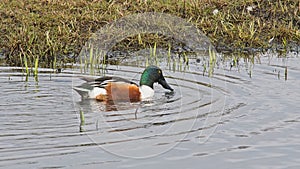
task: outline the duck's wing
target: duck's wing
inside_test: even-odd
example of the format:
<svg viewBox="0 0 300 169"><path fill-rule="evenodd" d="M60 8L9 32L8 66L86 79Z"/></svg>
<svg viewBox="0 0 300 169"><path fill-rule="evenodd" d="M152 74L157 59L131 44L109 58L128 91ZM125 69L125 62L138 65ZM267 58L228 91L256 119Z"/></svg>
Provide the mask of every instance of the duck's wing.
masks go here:
<svg viewBox="0 0 300 169"><path fill-rule="evenodd" d="M97 87L101 88L105 88L105 84L112 79L114 78L111 76L103 76L105 77L98 78L94 79L96 78L86 77L81 77L82 81L83 80L87 82L85 83L84 84L91 87L92 88Z"/></svg>
<svg viewBox="0 0 300 169"><path fill-rule="evenodd" d="M93 79L82 79L84 80L90 85L94 87L104 88L106 87L108 83L125 83L138 86L136 83L126 79L120 77L110 76L103 76L105 77L101 77L96 79L91 80Z"/></svg>
<svg viewBox="0 0 300 169"><path fill-rule="evenodd" d="M87 82L81 85L82 86L87 89L91 89L95 87L100 88L104 88L106 87L108 83L126 83L132 85L134 85L139 86L136 83L126 79L120 77L112 76L102 76L104 77L97 78L85 77L81 77L82 81L83 80Z"/></svg>

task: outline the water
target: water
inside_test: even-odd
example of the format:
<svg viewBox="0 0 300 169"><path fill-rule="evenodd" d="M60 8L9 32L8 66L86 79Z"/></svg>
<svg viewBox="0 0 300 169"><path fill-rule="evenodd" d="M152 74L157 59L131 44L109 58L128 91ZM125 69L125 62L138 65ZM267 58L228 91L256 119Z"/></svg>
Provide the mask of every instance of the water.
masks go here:
<svg viewBox="0 0 300 169"><path fill-rule="evenodd" d="M31 77L27 83L20 72L4 67L0 69L1 92L0 109L0 168L7 168L167 168L240 168L300 168L300 135L299 131L300 123L299 106L300 100L300 60L296 54L284 59L269 54L256 61L254 65L240 61L238 67L230 67L230 62L224 62L216 69L212 78L202 75L203 67L192 62L187 72L176 72L164 70L165 78L175 90L174 94L166 93L159 85L155 85L155 100L150 102L125 104L119 103L111 107L92 100L81 100L80 96L71 87L83 83L77 76L78 70L65 69L59 74L40 73L38 83ZM132 66L109 66L107 74L122 76L137 82L143 69ZM84 111L85 123L80 125L79 110ZM287 67L287 80L285 80L285 67Z"/></svg>

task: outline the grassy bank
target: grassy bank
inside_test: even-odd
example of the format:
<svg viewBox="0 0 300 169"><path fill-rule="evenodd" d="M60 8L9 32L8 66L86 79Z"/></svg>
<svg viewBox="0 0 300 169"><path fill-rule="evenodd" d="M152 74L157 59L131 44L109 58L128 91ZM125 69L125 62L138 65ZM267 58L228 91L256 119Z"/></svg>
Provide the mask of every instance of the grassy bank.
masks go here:
<svg viewBox="0 0 300 169"><path fill-rule="evenodd" d="M109 1L75 0L68 1L64 0L2 0L0 6L1 21L0 22L0 47L1 55L4 56L6 64L14 65L20 65L25 56L28 60L28 64L33 64L38 55L40 64L42 67L50 67L56 59L65 62L72 62L80 52L81 48L92 33L104 25L114 20L130 14L142 12L163 12L182 17L193 23L208 36L219 50L224 51L245 50L254 48L258 49L277 48L284 51L300 45L300 4L299 0L191 0L161 0L157 1L145 0Z"/></svg>

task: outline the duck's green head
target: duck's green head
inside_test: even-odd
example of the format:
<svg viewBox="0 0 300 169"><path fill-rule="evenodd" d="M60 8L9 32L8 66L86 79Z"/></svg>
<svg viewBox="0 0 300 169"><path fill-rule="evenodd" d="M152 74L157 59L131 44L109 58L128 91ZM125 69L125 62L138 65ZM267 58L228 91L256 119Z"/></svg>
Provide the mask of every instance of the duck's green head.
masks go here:
<svg viewBox="0 0 300 169"><path fill-rule="evenodd" d="M148 66L144 71L142 74L140 81L140 86L145 85L146 85L152 88L153 90L153 84L157 82L161 85L166 89L173 91L173 89L169 86L164 77L162 73L162 70L156 66Z"/></svg>

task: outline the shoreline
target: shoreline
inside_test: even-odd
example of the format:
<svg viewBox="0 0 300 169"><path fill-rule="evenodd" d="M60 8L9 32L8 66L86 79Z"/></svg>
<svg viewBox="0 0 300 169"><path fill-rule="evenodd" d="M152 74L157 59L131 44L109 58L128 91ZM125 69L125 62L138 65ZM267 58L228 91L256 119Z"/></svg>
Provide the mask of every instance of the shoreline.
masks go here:
<svg viewBox="0 0 300 169"><path fill-rule="evenodd" d="M131 14L145 12L162 12L181 17L192 23L198 28L208 37L219 52L243 52L264 51L270 49L275 50L279 49L279 52L285 52L299 50L300 42L300 2L297 0L278 0L274 2L255 0L239 0L233 2L229 0L190 0L176 1L172 0L166 1L116 1L90 1L88 2L83 0L61 1L54 0L52 1L42 0L37 2L33 0L15 0L11 1L5 0L0 7L0 11L2 18L0 25L1 34L0 37L0 54L7 64L13 66L21 66L21 58L26 57L30 64L37 56L43 67L50 67L56 57L59 61L70 62L74 61L85 43L92 34L104 25L118 19Z"/></svg>

